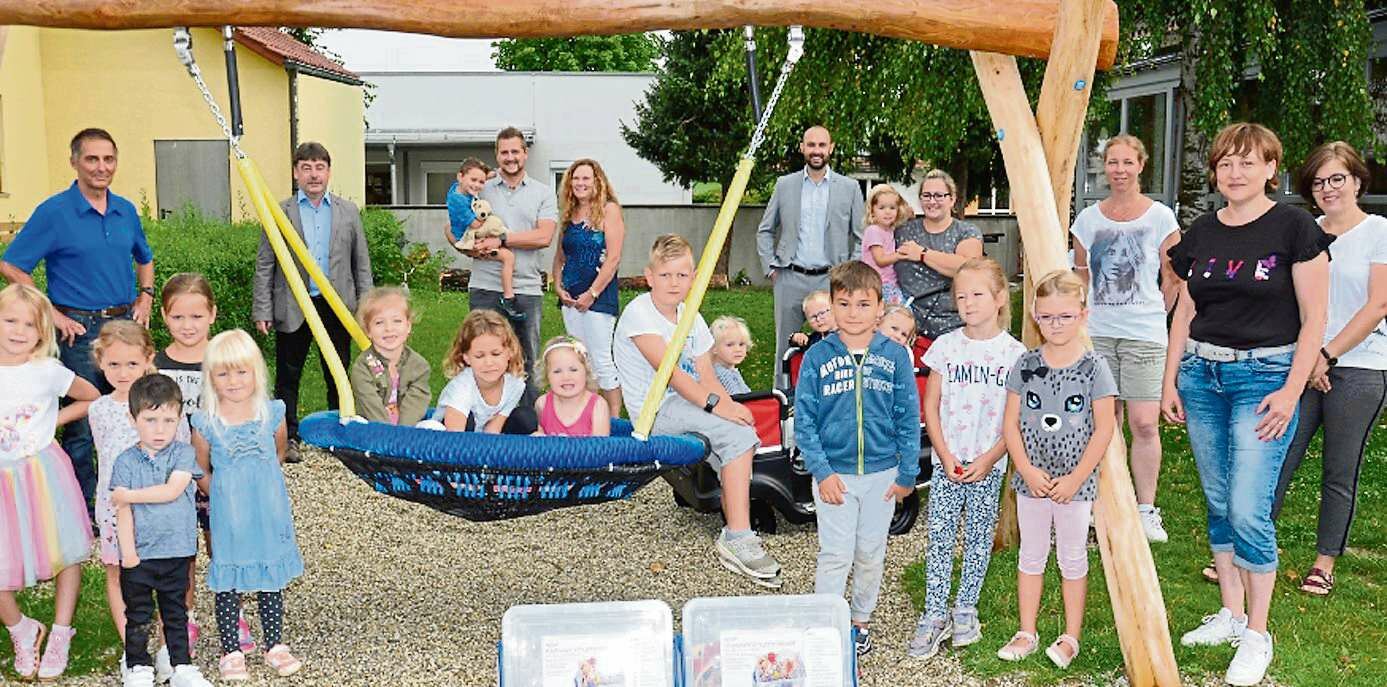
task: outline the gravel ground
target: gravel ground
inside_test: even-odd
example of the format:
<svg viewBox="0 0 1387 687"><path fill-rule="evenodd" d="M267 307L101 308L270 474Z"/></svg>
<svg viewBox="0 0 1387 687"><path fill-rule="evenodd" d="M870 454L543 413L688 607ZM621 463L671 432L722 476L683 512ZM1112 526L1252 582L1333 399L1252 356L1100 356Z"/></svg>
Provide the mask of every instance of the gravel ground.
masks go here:
<svg viewBox="0 0 1387 687"><path fill-rule="evenodd" d="M274 680L258 657L249 661L253 685L456 685L486 687L496 684L495 646L501 635L501 617L511 605L656 598L667 602L676 613L692 597L771 593L726 571L712 556L711 543L721 519L675 507L669 487L658 479L630 500L493 523L474 523L374 493L327 454L309 450L304 463L289 468L289 485L307 572L286 591L286 640L306 665L298 677ZM884 587L874 622L874 650L862 664L861 686L1014 685L1008 680L981 681L964 675L956 658L941 657L925 665L907 658L903 648L913 632L916 615L899 581L905 566L923 555L925 539L923 528L890 542ZM768 548L784 567L784 593L812 593L816 538L813 528L781 524L781 533L767 538ZM216 632L209 622L197 649L204 674L215 681ZM212 598L203 588L198 595L198 617L211 621ZM64 682L75 685L116 685L120 681L108 675ZM246 616L258 627L250 604Z"/></svg>

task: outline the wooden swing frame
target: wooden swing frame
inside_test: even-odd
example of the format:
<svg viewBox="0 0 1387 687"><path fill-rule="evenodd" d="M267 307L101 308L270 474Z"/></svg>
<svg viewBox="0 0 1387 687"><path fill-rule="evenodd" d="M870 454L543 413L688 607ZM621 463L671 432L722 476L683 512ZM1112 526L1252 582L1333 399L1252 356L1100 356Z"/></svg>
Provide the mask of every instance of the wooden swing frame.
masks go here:
<svg viewBox="0 0 1387 687"><path fill-rule="evenodd" d="M382 29L459 37L528 37L626 33L665 29L695 29L798 25L862 32L970 50L1010 181L1012 206L1018 218L1028 276L1066 267L1065 244L1075 165L1095 69L1112 67L1117 52L1118 14L1114 0L885 0L827 3L820 0L479 0L456 12L442 12L434 0L142 0L136 4L99 0L0 0L0 61L4 50L7 24L107 30L185 26L260 25ZM1101 463L1096 519L1103 564L1128 678L1136 687L1181 685L1156 570L1139 521L1122 433L1117 431ZM1037 109L1032 111L1017 68L1016 56L1048 59Z"/></svg>

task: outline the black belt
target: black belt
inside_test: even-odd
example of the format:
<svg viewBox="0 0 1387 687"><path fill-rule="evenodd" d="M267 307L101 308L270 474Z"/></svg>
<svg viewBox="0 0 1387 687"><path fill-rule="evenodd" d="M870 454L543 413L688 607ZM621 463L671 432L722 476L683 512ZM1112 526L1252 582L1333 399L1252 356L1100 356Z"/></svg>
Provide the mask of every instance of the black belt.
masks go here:
<svg viewBox="0 0 1387 687"><path fill-rule="evenodd" d="M808 276L821 276L827 274L831 268L828 267L812 268L805 268L794 264L786 265L786 269Z"/></svg>
<svg viewBox="0 0 1387 687"><path fill-rule="evenodd" d="M59 311L70 316L75 316L99 318L115 318L123 316L132 311L132 306L129 304L109 307L101 310L83 310L55 304L55 308Z"/></svg>

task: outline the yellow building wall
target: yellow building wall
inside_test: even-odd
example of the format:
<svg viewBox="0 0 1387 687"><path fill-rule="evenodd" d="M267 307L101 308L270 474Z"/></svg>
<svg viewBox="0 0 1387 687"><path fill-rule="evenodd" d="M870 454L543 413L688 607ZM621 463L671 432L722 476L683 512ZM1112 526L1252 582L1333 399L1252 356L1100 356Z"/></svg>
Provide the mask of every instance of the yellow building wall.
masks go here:
<svg viewBox="0 0 1387 687"><path fill-rule="evenodd" d="M332 157L331 191L362 206L365 198L364 104L361 87L300 74L298 78L299 122L299 142L316 141L326 146Z"/></svg>
<svg viewBox="0 0 1387 687"><path fill-rule="evenodd" d="M45 28L41 34L50 186L55 191L68 185L74 177L65 153L70 137L82 128L95 126L109 130L119 146L119 165L112 189L138 205L157 209L154 140L224 138L193 82L173 52L171 30L151 30L102 32ZM258 162L275 194L288 194L290 187L287 75L282 68L238 45L237 58L246 134L241 147ZM211 29L193 30L194 53L213 96L222 108L228 105L220 32ZM236 171L231 169L231 212L237 219L254 213Z"/></svg>
<svg viewBox="0 0 1387 687"><path fill-rule="evenodd" d="M49 153L46 147L46 125L40 44L40 28L10 26L2 60L0 64L0 228L23 222L38 203L56 190L49 185Z"/></svg>

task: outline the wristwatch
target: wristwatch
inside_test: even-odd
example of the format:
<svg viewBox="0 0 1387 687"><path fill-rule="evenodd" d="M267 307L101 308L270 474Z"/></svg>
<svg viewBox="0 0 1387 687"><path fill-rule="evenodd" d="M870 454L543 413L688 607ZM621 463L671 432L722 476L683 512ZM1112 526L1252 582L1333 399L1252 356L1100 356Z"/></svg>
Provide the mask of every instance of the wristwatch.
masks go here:
<svg viewBox="0 0 1387 687"><path fill-rule="evenodd" d="M508 242L507 235L503 233L499 237L500 247L508 247Z"/></svg>
<svg viewBox="0 0 1387 687"><path fill-rule="evenodd" d="M716 405L721 401L721 396L715 393L710 393L708 396L703 410L708 413L711 413Z"/></svg>
<svg viewBox="0 0 1387 687"><path fill-rule="evenodd" d="M591 290L587 293L595 300L599 298L600 294L597 290Z"/></svg>
<svg viewBox="0 0 1387 687"><path fill-rule="evenodd" d="M153 286L140 286L138 290L141 293L149 295L152 299L154 297L155 293Z"/></svg>
<svg viewBox="0 0 1387 687"><path fill-rule="evenodd" d="M1339 360L1338 358L1330 355L1326 348L1322 347L1320 353L1327 363L1328 367L1333 368L1338 364Z"/></svg>

